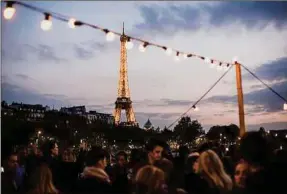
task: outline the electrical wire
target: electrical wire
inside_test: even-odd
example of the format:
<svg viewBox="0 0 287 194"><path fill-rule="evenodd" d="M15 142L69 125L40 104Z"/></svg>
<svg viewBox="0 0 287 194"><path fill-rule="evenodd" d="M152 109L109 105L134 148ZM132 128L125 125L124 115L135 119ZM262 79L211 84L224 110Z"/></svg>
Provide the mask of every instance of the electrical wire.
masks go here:
<svg viewBox="0 0 287 194"><path fill-rule="evenodd" d="M231 69L233 66L232 64L227 71L211 86L194 104L191 104L193 105L186 110L188 111L186 111L179 116L181 117L179 117L167 127L167 129L171 129L169 128L171 127L177 122L191 110L191 109L196 108L196 105L211 91L225 76Z"/></svg>
<svg viewBox="0 0 287 194"><path fill-rule="evenodd" d="M287 102L287 100L281 95L272 88L267 84L263 81L254 73L245 66L241 64L240 65L254 77L259 81L272 92L284 101L285 101L286 104Z"/></svg>

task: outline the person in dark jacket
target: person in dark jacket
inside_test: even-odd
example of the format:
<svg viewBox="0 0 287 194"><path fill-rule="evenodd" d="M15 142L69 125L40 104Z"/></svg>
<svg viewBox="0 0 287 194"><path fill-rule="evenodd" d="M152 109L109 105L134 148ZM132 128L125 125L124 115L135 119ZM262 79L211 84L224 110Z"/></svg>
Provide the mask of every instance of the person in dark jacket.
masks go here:
<svg viewBox="0 0 287 194"><path fill-rule="evenodd" d="M123 151L119 151L116 155L116 164L113 166L112 166L110 174L114 189L116 193L121 193L125 194L129 192L129 182L128 177L127 158L127 154Z"/></svg>
<svg viewBox="0 0 287 194"><path fill-rule="evenodd" d="M19 177L17 177L17 169L19 168L18 161L18 157L17 153L14 153L14 152L8 155L6 162L5 160L4 168L1 170L3 171L1 174L1 193L10 194L15 193L22 189L21 187L21 183L18 182Z"/></svg>
<svg viewBox="0 0 287 194"><path fill-rule="evenodd" d="M103 194L101 193L108 194L113 193L113 189L109 175L107 174L105 170L104 170L107 165L107 159L109 156L108 152L99 147L94 147L87 153L86 164L87 165L84 169L81 175L80 179L78 183L78 192L81 193L98 193Z"/></svg>

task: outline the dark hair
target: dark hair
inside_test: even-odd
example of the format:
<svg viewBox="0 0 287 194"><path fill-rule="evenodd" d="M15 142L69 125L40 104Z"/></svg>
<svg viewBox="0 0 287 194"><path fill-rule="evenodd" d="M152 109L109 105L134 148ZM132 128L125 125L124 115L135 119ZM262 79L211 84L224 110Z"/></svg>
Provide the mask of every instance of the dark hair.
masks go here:
<svg viewBox="0 0 287 194"><path fill-rule="evenodd" d="M116 160L120 159L119 158L119 156L124 156L125 160L127 160L127 156L128 157L126 153L124 151L121 151L117 152L116 156Z"/></svg>
<svg viewBox="0 0 287 194"><path fill-rule="evenodd" d="M241 138L241 143L239 148L243 159L245 160L249 163L253 165L260 166L265 165L268 161L268 159L270 155L270 146L266 138L262 136L262 134L258 132L248 132Z"/></svg>
<svg viewBox="0 0 287 194"><path fill-rule="evenodd" d="M86 160L86 164L87 166L91 166L96 165L99 161L109 157L109 153L105 150L100 147L92 147L92 149L87 153Z"/></svg>
<svg viewBox="0 0 287 194"><path fill-rule="evenodd" d="M44 143L41 148L43 149L41 149L44 155L45 156L49 156L51 154L51 150L54 149L57 142L55 141L48 141Z"/></svg>
<svg viewBox="0 0 287 194"><path fill-rule="evenodd" d="M146 147L145 147L147 152L149 152L153 151L156 146L158 146L164 148L165 148L165 143L157 139L150 139L146 145Z"/></svg>

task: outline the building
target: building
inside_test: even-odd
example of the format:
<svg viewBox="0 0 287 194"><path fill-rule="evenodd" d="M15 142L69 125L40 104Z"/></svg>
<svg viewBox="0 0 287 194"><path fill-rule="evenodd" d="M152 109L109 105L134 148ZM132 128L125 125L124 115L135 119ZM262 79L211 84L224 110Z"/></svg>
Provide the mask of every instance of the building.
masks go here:
<svg viewBox="0 0 287 194"><path fill-rule="evenodd" d="M153 130L154 128L150 120L148 119L144 126L144 129L147 130Z"/></svg>
<svg viewBox="0 0 287 194"><path fill-rule="evenodd" d="M96 111L89 111L86 115L87 118L89 123L91 123L97 121L101 121L108 124L114 124L114 116L113 116L110 114L100 113Z"/></svg>
<svg viewBox="0 0 287 194"><path fill-rule="evenodd" d="M34 105L30 104L17 103L13 102L10 106L9 104L9 109L13 110L13 112L21 112L25 113L25 117L29 120L41 119L44 118L45 114L45 112L50 110L50 107L46 106L45 107L39 104Z"/></svg>
<svg viewBox="0 0 287 194"><path fill-rule="evenodd" d="M65 113L71 115L85 115L86 113L86 107L84 106L74 106L72 107L67 107L69 108L65 107L62 107L60 110L60 112Z"/></svg>

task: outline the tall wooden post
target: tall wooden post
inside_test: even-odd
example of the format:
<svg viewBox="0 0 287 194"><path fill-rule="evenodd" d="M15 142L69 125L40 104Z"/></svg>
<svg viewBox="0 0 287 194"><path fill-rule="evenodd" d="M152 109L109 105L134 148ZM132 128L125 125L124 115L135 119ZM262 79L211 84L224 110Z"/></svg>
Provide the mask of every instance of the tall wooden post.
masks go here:
<svg viewBox="0 0 287 194"><path fill-rule="evenodd" d="M237 91L238 101L239 115L240 133L240 137L242 137L246 131L245 126L245 122L244 105L244 100L243 95L242 82L241 69L241 65L237 62L235 62L236 72L236 77Z"/></svg>

